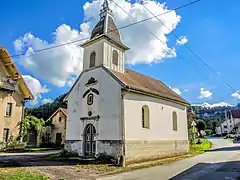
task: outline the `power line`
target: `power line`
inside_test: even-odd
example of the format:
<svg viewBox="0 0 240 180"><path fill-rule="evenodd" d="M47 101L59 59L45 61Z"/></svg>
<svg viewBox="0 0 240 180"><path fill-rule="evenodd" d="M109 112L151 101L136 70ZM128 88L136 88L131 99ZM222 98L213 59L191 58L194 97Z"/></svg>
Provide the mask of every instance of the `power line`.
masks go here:
<svg viewBox="0 0 240 180"><path fill-rule="evenodd" d="M226 79L221 78L221 76L209 65L192 49L187 45L183 43L184 46L198 59L211 71L215 74L217 74L224 83L235 92L236 92L236 89L231 86ZM154 17L163 25L170 31L171 31L158 17L154 14L142 3L142 6ZM181 38L172 31L171 34L178 40L182 42Z"/></svg>
<svg viewBox="0 0 240 180"><path fill-rule="evenodd" d="M92 37L87 37L85 38L84 38L76 40L72 40L66 43L64 43L56 45L51 46L51 47L39 49L38 50L34 50L34 53L36 53L52 49L64 46L71 44L72 44L83 41L90 39ZM156 17L150 17L148 18L131 23L114 29L109 31L108 33L130 27L137 24L145 22L154 18ZM173 9L160 14L156 15L157 17L160 16L167 14L175 10L177 10L186 7L195 3L201 0L195 0L195 1L185 4L181 6L179 6ZM31 55L31 53L29 52L24 52L26 53L21 53L9 56L11 58L13 58L26 55ZM9 57L4 57L1 59L6 59Z"/></svg>
<svg viewBox="0 0 240 180"><path fill-rule="evenodd" d="M206 76L202 74L202 73L199 69L195 68L195 66L190 65L188 61L184 58L178 54L178 58L185 62L188 65L193 67L195 71L196 71L200 74L207 80L209 80L209 77ZM109 0L112 2L119 8L127 14L132 18L134 18L133 16L124 9L118 4L113 0ZM159 38L150 30L149 29L148 27L144 26L149 32L149 33L162 43L164 45L166 44ZM179 7L186 7L187 5L191 5L200 1L201 0L195 0L197 1L193 1L185 5ZM163 47L166 52L168 52L168 49L165 47ZM176 8L174 9L166 12L170 12L178 9L176 9ZM163 60L166 59L165 57Z"/></svg>

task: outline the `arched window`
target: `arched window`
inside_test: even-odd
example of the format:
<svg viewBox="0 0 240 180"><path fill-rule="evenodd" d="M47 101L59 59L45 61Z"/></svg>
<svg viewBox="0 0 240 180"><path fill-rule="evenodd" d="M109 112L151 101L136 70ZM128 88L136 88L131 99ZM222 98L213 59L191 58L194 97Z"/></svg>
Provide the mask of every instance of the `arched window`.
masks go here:
<svg viewBox="0 0 240 180"><path fill-rule="evenodd" d="M149 128L149 110L148 106L144 105L142 108L142 127L145 128Z"/></svg>
<svg viewBox="0 0 240 180"><path fill-rule="evenodd" d="M117 66L118 66L118 52L115 50L113 50L112 57L112 63Z"/></svg>
<svg viewBox="0 0 240 180"><path fill-rule="evenodd" d="M90 68L95 66L96 52L92 52L90 56L90 65L89 66Z"/></svg>
<svg viewBox="0 0 240 180"><path fill-rule="evenodd" d="M173 130L177 131L177 113L174 111L172 114Z"/></svg>

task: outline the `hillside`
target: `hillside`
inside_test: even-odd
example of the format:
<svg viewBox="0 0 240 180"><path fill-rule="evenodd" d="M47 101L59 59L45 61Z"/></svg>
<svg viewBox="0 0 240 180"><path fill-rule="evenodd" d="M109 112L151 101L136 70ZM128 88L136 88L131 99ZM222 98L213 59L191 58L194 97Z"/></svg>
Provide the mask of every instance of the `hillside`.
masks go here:
<svg viewBox="0 0 240 180"><path fill-rule="evenodd" d="M26 115L32 115L38 118L44 118L42 119L47 120L59 107L66 108L67 108L67 103L65 102L63 102L64 97L68 94L66 93L64 94L63 94L57 97L54 101L55 102L45 104L40 106L36 108L26 108Z"/></svg>

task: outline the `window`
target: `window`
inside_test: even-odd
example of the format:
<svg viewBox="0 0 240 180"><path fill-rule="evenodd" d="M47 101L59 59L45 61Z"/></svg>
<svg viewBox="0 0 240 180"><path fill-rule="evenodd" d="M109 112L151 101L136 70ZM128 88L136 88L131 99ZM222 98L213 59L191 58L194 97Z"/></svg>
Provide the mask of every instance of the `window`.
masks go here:
<svg viewBox="0 0 240 180"><path fill-rule="evenodd" d="M227 125L224 125L224 128L227 128Z"/></svg>
<svg viewBox="0 0 240 180"><path fill-rule="evenodd" d="M7 103L6 112L6 116L12 116L12 103Z"/></svg>
<svg viewBox="0 0 240 180"><path fill-rule="evenodd" d="M89 65L90 68L95 66L96 52L92 52L90 56L90 67Z"/></svg>
<svg viewBox="0 0 240 180"><path fill-rule="evenodd" d="M8 141L9 133L9 129L8 128L4 128L3 135L3 142L7 142Z"/></svg>
<svg viewBox="0 0 240 180"><path fill-rule="evenodd" d="M145 128L149 128L149 110L148 106L144 105L142 108L142 127Z"/></svg>
<svg viewBox="0 0 240 180"><path fill-rule="evenodd" d="M62 121L62 117L60 115L59 120L60 123Z"/></svg>
<svg viewBox="0 0 240 180"><path fill-rule="evenodd" d="M112 63L117 66L118 66L118 52L115 50L113 50L112 57Z"/></svg>
<svg viewBox="0 0 240 180"><path fill-rule="evenodd" d="M174 111L172 114L173 128L173 130L177 131L177 113Z"/></svg>
<svg viewBox="0 0 240 180"><path fill-rule="evenodd" d="M93 103L93 94L91 92L87 97L87 103L88 105L92 105Z"/></svg>

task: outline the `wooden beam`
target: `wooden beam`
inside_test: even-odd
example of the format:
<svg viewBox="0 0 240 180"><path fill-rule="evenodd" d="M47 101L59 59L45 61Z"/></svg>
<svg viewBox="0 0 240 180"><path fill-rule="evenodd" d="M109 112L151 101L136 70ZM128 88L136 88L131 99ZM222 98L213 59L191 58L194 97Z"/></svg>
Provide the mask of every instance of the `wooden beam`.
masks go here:
<svg viewBox="0 0 240 180"><path fill-rule="evenodd" d="M13 62L8 62L10 63L6 63L5 66L8 66L14 64Z"/></svg>

